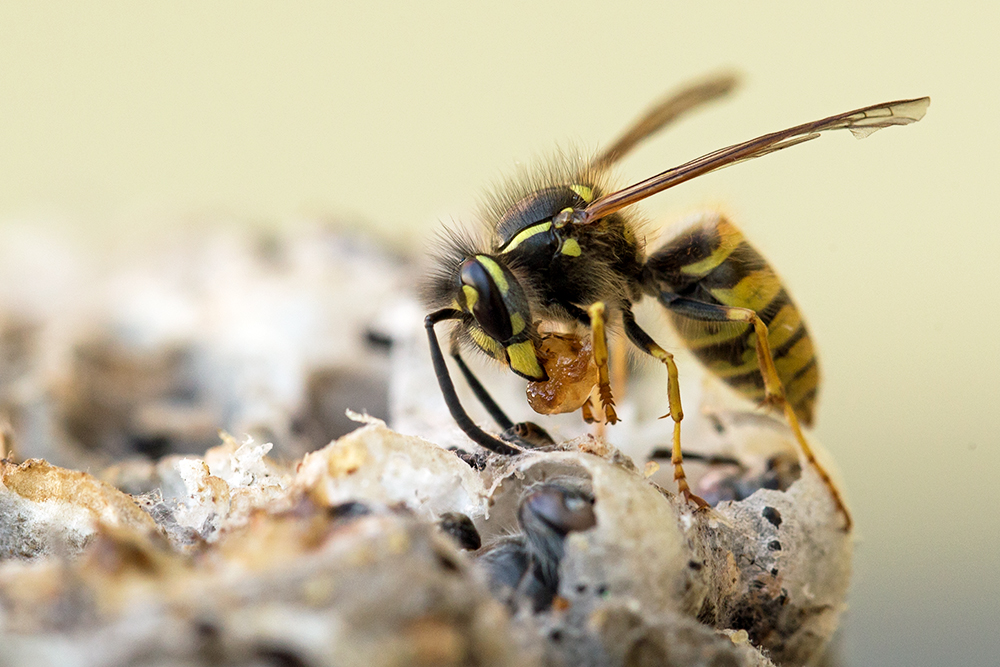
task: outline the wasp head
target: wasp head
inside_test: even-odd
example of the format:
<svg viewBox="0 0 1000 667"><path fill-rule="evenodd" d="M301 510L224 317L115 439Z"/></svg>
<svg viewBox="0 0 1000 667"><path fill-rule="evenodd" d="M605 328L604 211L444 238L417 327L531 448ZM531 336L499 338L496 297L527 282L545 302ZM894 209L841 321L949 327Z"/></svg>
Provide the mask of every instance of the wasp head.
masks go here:
<svg viewBox="0 0 1000 667"><path fill-rule="evenodd" d="M520 282L500 258L478 254L467 258L460 264L457 276L458 291L455 297L455 307L472 318L467 323L467 330L474 343L490 356L506 362L514 372L530 380L542 381L548 378L538 359L534 341L537 337L531 317L528 299Z"/></svg>

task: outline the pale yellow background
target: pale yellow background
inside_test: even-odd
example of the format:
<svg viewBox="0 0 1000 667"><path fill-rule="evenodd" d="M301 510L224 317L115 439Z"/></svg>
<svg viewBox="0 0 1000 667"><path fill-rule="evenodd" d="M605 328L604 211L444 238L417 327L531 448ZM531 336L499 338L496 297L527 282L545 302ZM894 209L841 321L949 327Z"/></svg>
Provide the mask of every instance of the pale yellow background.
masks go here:
<svg viewBox="0 0 1000 667"><path fill-rule="evenodd" d="M563 144L595 148L665 89L693 76L731 65L746 73L745 87L736 98L685 121L621 166L629 182L720 146L857 106L928 93L934 101L923 123L879 133L862 142L839 134L694 181L648 202L646 212L665 221L703 205L724 205L780 269L809 318L823 358L825 377L817 434L839 459L854 508L859 539L855 582L843 645L846 665L994 665L1000 663L996 619L1000 611L1000 438L997 423L997 384L1000 373L1000 233L996 198L1000 139L1000 11L995 3L849 1L832 3L656 2L610 4L525 2L343 3L173 2L7 2L0 3L0 221L62 221L68 233L102 238L180 219L225 218L277 225L299 214L340 216L421 243L444 217L466 217L481 187L514 165Z"/></svg>

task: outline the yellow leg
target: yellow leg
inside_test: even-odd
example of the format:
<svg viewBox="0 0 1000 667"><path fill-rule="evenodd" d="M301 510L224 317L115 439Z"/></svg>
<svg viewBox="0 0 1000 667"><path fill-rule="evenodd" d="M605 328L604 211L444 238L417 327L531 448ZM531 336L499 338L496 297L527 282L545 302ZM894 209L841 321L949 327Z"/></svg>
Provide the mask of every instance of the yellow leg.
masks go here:
<svg viewBox="0 0 1000 667"><path fill-rule="evenodd" d="M674 422L671 463L674 467L674 479L678 487L678 491L689 501L701 508L708 508L709 504L692 492L682 465L683 460L681 446L681 424L683 413L680 396L678 370L672 355L657 344L636 322L630 309L623 309L622 314L624 328L630 340L640 348L663 363L667 368L667 391L670 410L669 415L663 415L662 419L670 415Z"/></svg>
<svg viewBox="0 0 1000 667"><path fill-rule="evenodd" d="M701 508L709 507L708 503L691 491L682 464L683 460L681 445L681 422L683 418L683 411L680 398L679 385L679 374L673 356L654 342L648 341L646 349L649 353L666 365L668 374L667 392L670 411L668 415L664 415L660 418L671 417L674 421L671 462L674 467L674 479L680 493L689 501Z"/></svg>
<svg viewBox="0 0 1000 667"><path fill-rule="evenodd" d="M604 410L606 423L614 424L619 420L615 411L609 375L608 360L608 351L605 324L605 305L601 302L596 302L587 309L590 317L592 337L594 361L598 369L600 399Z"/></svg>
<svg viewBox="0 0 1000 667"><path fill-rule="evenodd" d="M753 323L757 344L757 356L765 387L765 402L770 405L781 408L806 461L815 470L829 490L838 510L845 518L844 531L850 531L853 524L852 518L839 492L828 473L817 460L802 431L798 420L791 405L785 400L784 388L777 373L768 341L768 328L753 310L740 308L726 308L731 320Z"/></svg>

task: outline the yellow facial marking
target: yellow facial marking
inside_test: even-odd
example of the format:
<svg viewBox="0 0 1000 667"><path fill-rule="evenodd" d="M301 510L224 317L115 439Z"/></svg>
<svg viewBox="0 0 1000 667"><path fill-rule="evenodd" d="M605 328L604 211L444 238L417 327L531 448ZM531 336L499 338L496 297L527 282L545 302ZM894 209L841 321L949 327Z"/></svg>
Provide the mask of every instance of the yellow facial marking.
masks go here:
<svg viewBox="0 0 1000 667"><path fill-rule="evenodd" d="M578 257L581 253L581 249L576 239L569 238L564 241L560 250L562 254L574 257Z"/></svg>
<svg viewBox="0 0 1000 667"><path fill-rule="evenodd" d="M478 293L475 288L469 285L463 285L462 289L465 296L466 304L466 311L471 312L475 306L478 300Z"/></svg>
<svg viewBox="0 0 1000 667"><path fill-rule="evenodd" d="M569 189L575 193L588 204L592 202L594 197L592 188L584 185L577 184L569 186Z"/></svg>
<svg viewBox="0 0 1000 667"><path fill-rule="evenodd" d="M503 360L503 352L501 346L497 342L478 327L471 326L468 330L471 337L476 345L490 356L499 360Z"/></svg>
<svg viewBox="0 0 1000 667"><path fill-rule="evenodd" d="M513 237L506 247L501 250L502 253L510 252L524 241L540 233L548 232L552 226L551 220L542 223L526 228Z"/></svg>
<svg viewBox="0 0 1000 667"><path fill-rule="evenodd" d="M517 335L523 331L525 327L525 322L521 315L517 313L510 314L510 321L512 329L512 335Z"/></svg>
<svg viewBox="0 0 1000 667"><path fill-rule="evenodd" d="M538 362L534 346L531 341L524 341L524 342L508 346L506 349L509 360L510 366L513 370L526 377L539 380L545 377L544 372Z"/></svg>
<svg viewBox="0 0 1000 667"><path fill-rule="evenodd" d="M502 269L492 258L482 255L477 255L476 259L488 272L503 295L507 294L509 287L506 277Z"/></svg>

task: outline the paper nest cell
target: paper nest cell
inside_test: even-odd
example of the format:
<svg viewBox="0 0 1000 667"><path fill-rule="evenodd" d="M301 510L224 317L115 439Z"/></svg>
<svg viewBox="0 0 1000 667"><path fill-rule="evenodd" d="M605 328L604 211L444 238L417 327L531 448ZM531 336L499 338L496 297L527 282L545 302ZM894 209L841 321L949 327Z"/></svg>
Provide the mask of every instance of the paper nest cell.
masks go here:
<svg viewBox="0 0 1000 667"><path fill-rule="evenodd" d="M13 361L0 374L0 406L12 422L2 430L4 452L36 457L0 462L0 666L249 664L352 665L796 665L819 661L845 607L852 544L825 486L810 467L800 468L793 442L784 424L741 403L728 404L678 350L684 401L684 448L723 459L686 463L695 490L716 506L700 512L673 494L670 465L646 467L648 455L669 439L662 368L637 369L617 407L622 422L598 440L576 415L536 417L560 444L509 459L475 451L448 416L430 368L420 311L403 286L412 283L411 268L370 245L321 236L276 239L266 252L253 245L218 240L189 263L189 244L163 250L159 266L131 266L106 285L87 274L65 277L65 289L96 295L88 305L57 300L63 307L0 318L0 352ZM526 412L524 381L485 371L471 362L500 403ZM151 319L136 310L141 285L154 286L168 308ZM557 410L577 404L590 380L565 381L580 397L556 396ZM343 408L369 409L390 421L349 422ZM488 424L464 386L458 387L475 420ZM206 450L220 427L236 434ZM23 304L50 303L24 294Z"/></svg>
<svg viewBox="0 0 1000 667"><path fill-rule="evenodd" d="M585 441L504 461L492 456L481 471L428 441L394 432L375 420L287 468L262 457L266 448L230 441L206 453L205 459L178 458L152 466L165 487L183 487L176 497L138 501L91 476L35 462L4 463L0 493L4 562L0 569L0 617L7 664L53 664L60 651L73 652L86 664L180 663L194 659L258 660L296 659L305 664L595 664L805 664L820 651L836 626L847 582L850 546L822 484L808 471L786 491L760 490L744 501L722 503L711 512L699 512L651 482L616 451ZM526 493L540 484L580 485L593 495L594 526L566 535L554 602L541 612L515 602L508 612L494 597L474 552L464 552L435 525L447 511L469 516L486 547L519 532L518 508ZM745 631L748 641L736 642L721 631Z"/></svg>

